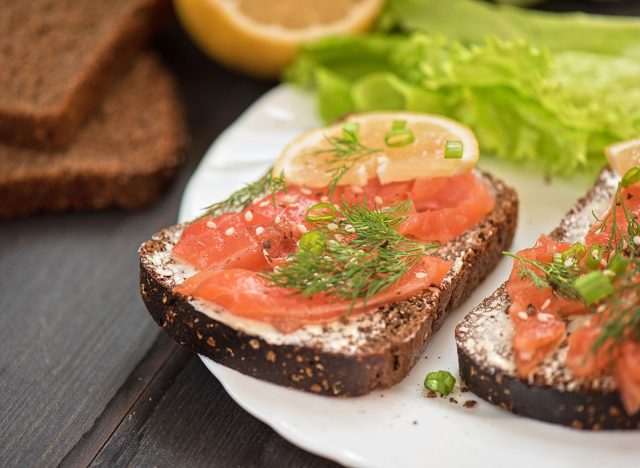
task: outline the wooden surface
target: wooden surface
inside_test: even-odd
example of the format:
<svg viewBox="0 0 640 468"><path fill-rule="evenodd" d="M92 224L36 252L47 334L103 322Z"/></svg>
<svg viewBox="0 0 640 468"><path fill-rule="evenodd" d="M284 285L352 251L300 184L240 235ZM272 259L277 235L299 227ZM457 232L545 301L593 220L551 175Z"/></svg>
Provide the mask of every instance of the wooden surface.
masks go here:
<svg viewBox="0 0 640 468"><path fill-rule="evenodd" d="M252 102L273 85L233 74L213 64L194 48L175 23L161 34L154 45L179 80L184 95L193 141L185 168L167 195L154 208L138 213L110 212L35 217L0 224L0 466L58 465L81 466L93 463L106 466L334 466L331 462L297 449L237 406L195 355L176 346L162 334L146 312L139 297L137 247L154 232L175 222L179 200L188 177L214 138ZM598 11L640 14L640 2L600 2L565 1L552 3L553 9L587 8Z"/></svg>

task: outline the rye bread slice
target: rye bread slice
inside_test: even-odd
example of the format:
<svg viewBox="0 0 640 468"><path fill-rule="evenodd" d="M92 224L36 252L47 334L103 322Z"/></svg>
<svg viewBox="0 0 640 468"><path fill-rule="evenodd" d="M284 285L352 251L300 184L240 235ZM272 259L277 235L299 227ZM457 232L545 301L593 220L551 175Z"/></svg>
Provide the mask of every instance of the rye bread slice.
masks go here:
<svg viewBox="0 0 640 468"><path fill-rule="evenodd" d="M516 227L518 203L515 191L488 174L478 173L496 194L496 207L486 218L463 235L438 249L437 254L452 261L454 266L440 286L425 285L425 290L407 299L382 307L373 313L348 317L329 324L306 326L290 334L283 334L267 325L236 317L211 303L173 293L172 288L194 273L193 269L175 261L170 254L185 225L177 225L162 231L140 247L140 285L142 297L153 319L178 343L219 363L251 376L292 388L327 395L352 396L366 394L377 388L390 387L404 378L420 357L431 334L439 328L451 310L463 302L480 281L493 269L501 257L501 252L510 245Z"/></svg>
<svg viewBox="0 0 640 468"><path fill-rule="evenodd" d="M60 148L69 144L81 125L99 104L111 85L129 66L132 60L149 40L153 32L171 16L170 0L19 0L0 2L0 81L2 88L0 95L0 141L12 144L41 148Z"/></svg>
<svg viewBox="0 0 640 468"><path fill-rule="evenodd" d="M140 57L123 79L114 85L107 96L69 148L59 151L46 151L0 145L0 220L44 211L91 210L115 206L131 209L142 207L156 200L174 176L184 157L183 150L187 140L182 108L172 76L151 53Z"/></svg>
<svg viewBox="0 0 640 468"><path fill-rule="evenodd" d="M528 380L522 380L517 375L512 349L513 325L508 315L510 300L504 284L466 316L456 329L456 340L459 362L459 370L462 380L471 391L486 400L514 413L532 418L582 429L640 429L640 413L633 416L627 415L616 391L614 379L610 374L594 378L575 378L563 363L567 348L566 340L561 345L558 351L548 358ZM619 180L609 168L601 173L596 182L584 198L579 200L550 235L553 239L574 242L582 240L593 223L592 213L600 214L608 207Z"/></svg>

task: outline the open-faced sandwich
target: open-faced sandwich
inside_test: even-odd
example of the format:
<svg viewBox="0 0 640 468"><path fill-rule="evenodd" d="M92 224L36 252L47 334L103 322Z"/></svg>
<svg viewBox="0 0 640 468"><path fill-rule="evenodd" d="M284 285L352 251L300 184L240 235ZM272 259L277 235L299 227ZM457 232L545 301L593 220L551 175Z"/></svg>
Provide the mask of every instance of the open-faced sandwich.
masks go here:
<svg viewBox="0 0 640 468"><path fill-rule="evenodd" d="M461 377L471 391L491 402L515 413L542 420L585 429L640 429L640 151L627 144L609 148L608 154L612 169L605 169L587 195L577 203L550 235L542 235L534 246L512 255L514 266L509 280L466 317L455 330Z"/></svg>
<svg viewBox="0 0 640 468"><path fill-rule="evenodd" d="M449 314L494 267L513 238L517 215L517 198L514 191L492 176L474 168L479 156L474 133L460 124L441 117L410 113L370 113L349 116L333 126L308 132L286 147L273 168L262 178L208 208L198 219L165 229L140 247L142 296L151 315L178 343L243 373L289 387L327 395L358 395L392 385L404 378L422 354L427 340Z"/></svg>

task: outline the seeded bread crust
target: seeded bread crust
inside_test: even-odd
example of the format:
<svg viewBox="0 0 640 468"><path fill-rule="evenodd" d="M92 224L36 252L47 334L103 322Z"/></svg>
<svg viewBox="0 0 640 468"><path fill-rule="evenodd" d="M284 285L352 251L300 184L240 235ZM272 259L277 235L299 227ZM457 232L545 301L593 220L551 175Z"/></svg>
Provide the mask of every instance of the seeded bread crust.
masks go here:
<svg viewBox="0 0 640 468"><path fill-rule="evenodd" d="M1 2L0 11L0 55L2 62L0 69L0 80L3 84L3 91L0 95L0 140L8 144L46 149L61 148L69 144L89 115L96 109L114 81L131 65L132 60L149 40L154 32L168 20L171 14L171 3L167 0L26 0Z"/></svg>
<svg viewBox="0 0 640 468"><path fill-rule="evenodd" d="M214 318L215 310L225 313L215 306L213 312L200 306L197 300L174 293L171 289L185 279L175 272L175 263L169 254L185 225L179 225L163 230L140 247L140 286L142 298L155 321L178 343L219 363L251 376L285 386L324 395L351 396L366 394L375 389L390 387L404 378L419 359L431 334L439 328L451 310L463 302L477 285L494 267L512 240L516 226L518 203L515 191L488 174L481 175L496 194L496 207L484 220L459 238L441 247L436 254L454 262L454 268L440 286L430 286L419 294L381 308L372 313L349 318L309 333L305 339L295 344L278 343L228 325ZM328 342L338 338L340 347Z"/></svg>
<svg viewBox="0 0 640 468"><path fill-rule="evenodd" d="M592 378L575 378L563 364L567 346L566 340L560 346L559 350L542 364L539 370L527 380L520 379L517 375L512 349L513 326L508 315L510 300L504 284L471 312L455 329L461 379L472 392L493 404L519 415L580 429L640 429L640 413L630 417L625 411L615 388L613 377L609 375ZM580 199L551 234L552 239L573 242L582 240L592 222L592 210L599 214L610 202L617 181L612 171L606 168L586 196Z"/></svg>
<svg viewBox="0 0 640 468"><path fill-rule="evenodd" d="M184 158L183 151L188 140L181 103L172 77L154 56L147 54L140 57L126 75L114 85L100 106L67 149L58 151L33 150L0 144L0 220L41 212L55 212L77 210L92 210L115 206L130 209L140 208L156 200L172 180Z"/></svg>

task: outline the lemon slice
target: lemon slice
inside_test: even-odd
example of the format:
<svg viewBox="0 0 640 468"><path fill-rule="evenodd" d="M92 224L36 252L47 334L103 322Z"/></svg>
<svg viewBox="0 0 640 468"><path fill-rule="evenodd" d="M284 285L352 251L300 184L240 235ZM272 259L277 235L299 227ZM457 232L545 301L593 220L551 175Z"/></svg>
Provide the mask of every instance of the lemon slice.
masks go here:
<svg viewBox="0 0 640 468"><path fill-rule="evenodd" d="M610 165L618 174L623 175L632 168L636 167L640 167L640 139L631 140L614 144L606 148L605 153Z"/></svg>
<svg viewBox="0 0 640 468"><path fill-rule="evenodd" d="M371 26L382 9L385 0L174 0L176 11L185 28L200 47L213 58L231 68L259 77L276 78L284 66L292 61L300 44L313 41L329 35L352 34L364 31Z"/></svg>
<svg viewBox="0 0 640 468"><path fill-rule="evenodd" d="M479 156L478 143L473 132L466 126L444 117L426 114L406 112L376 112L351 115L341 122L325 128L310 131L300 136L285 148L274 166L274 175L284 174L289 184L312 187L327 187L336 176L336 169L343 167L347 168L337 185L365 185L369 180L377 177L382 184L424 178L452 176L470 171L477 163ZM356 151L346 155L336 151L336 145L340 146L345 134L345 129L353 128L357 128L357 145L349 146ZM457 158L445 157L448 142L461 152ZM405 127L404 137L413 137L404 139L401 131L398 140L393 138L394 121L398 127Z"/></svg>

